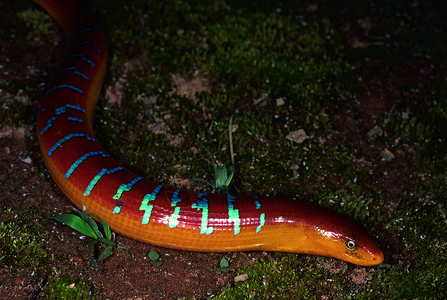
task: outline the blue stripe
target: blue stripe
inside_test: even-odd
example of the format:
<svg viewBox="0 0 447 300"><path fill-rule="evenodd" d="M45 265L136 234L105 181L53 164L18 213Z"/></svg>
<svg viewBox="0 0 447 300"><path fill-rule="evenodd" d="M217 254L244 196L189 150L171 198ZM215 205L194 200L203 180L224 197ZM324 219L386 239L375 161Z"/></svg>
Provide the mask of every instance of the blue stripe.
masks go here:
<svg viewBox="0 0 447 300"><path fill-rule="evenodd" d="M75 54L67 58L67 60L78 57L84 57L84 54L80 53L79 54Z"/></svg>
<svg viewBox="0 0 447 300"><path fill-rule="evenodd" d="M88 141L89 140L95 141L95 139L88 136L88 135L80 133L73 133L75 134L70 134L66 136L60 140L52 147L50 149L48 152L48 156L51 156L54 151L65 142L69 140L74 137L86 137Z"/></svg>
<svg viewBox="0 0 447 300"><path fill-rule="evenodd" d="M102 169L93 179L88 186L84 193L85 197L86 196L90 195L91 191L99 180L100 180L103 175L108 174L110 174L109 175L121 170L124 170L124 167L119 167L109 170L105 168Z"/></svg>
<svg viewBox="0 0 447 300"><path fill-rule="evenodd" d="M74 73L81 76L82 77L87 80L89 80L89 77L78 71L75 71Z"/></svg>
<svg viewBox="0 0 447 300"><path fill-rule="evenodd" d="M46 92L44 93L47 94L57 89L64 88L72 89L73 90L78 92L82 94L83 92L82 90L78 88L71 85L65 84L61 84L63 85L59 85L54 87L50 89Z"/></svg>
<svg viewBox="0 0 447 300"><path fill-rule="evenodd" d="M114 200L119 200L123 192L128 191L130 191L134 185L138 182L144 178L141 177L137 177L130 182L126 184L121 184L116 193L113 197Z"/></svg>
<svg viewBox="0 0 447 300"><path fill-rule="evenodd" d="M78 36L80 34L92 31L92 29L90 28L86 28L82 30L81 30L74 34L74 36Z"/></svg>
<svg viewBox="0 0 447 300"><path fill-rule="evenodd" d="M42 136L43 134L43 133L49 129L52 125L52 121L54 121L57 119L54 116L53 117L46 121L47 125L47 126L44 127L40 133Z"/></svg>
<svg viewBox="0 0 447 300"><path fill-rule="evenodd" d="M88 41L82 41L84 42L80 42L72 46L72 48L73 48L83 45L89 44L92 42Z"/></svg>
<svg viewBox="0 0 447 300"><path fill-rule="evenodd" d="M74 69L74 73L81 76L82 77L87 80L89 80L89 77L82 73L78 71L76 67L68 67L66 68L65 68L59 71L59 73L65 72L68 71L73 71Z"/></svg>
<svg viewBox="0 0 447 300"><path fill-rule="evenodd" d="M93 156L101 155L104 157L110 157L110 156L102 151L96 151L94 152L90 152L85 154L74 163L73 164L69 169L64 176L64 178L68 179L70 176L81 163L85 161L88 157Z"/></svg>
<svg viewBox="0 0 447 300"><path fill-rule="evenodd" d="M73 117L68 117L69 122L70 121L74 121L83 123L84 121L85 120Z"/></svg>
<svg viewBox="0 0 447 300"><path fill-rule="evenodd" d="M94 63L90 60L84 57L82 59L88 62L89 64L90 62L91 67L94 67L95 65L95 63Z"/></svg>
<svg viewBox="0 0 447 300"><path fill-rule="evenodd" d="M78 105L66 104L66 105L59 107L55 109L55 115L60 115L64 113L66 113L66 109L69 108L71 108L82 112L85 113L85 109L82 108Z"/></svg>
<svg viewBox="0 0 447 300"><path fill-rule="evenodd" d="M76 70L76 67L69 67L65 68L59 71L59 73L66 72L64 71Z"/></svg>
<svg viewBox="0 0 447 300"><path fill-rule="evenodd" d="M94 63L90 60L84 57L84 54L80 53L78 54L76 54L69 57L66 59L68 60L73 58L82 57L83 60L87 61L90 65L92 67L96 66L95 65L95 63Z"/></svg>

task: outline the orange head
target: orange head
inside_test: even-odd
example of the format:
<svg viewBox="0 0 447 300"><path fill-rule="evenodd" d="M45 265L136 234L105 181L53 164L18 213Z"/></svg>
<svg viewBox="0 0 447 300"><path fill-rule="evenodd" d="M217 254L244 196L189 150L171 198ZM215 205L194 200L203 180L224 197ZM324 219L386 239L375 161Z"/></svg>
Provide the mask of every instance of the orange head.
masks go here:
<svg viewBox="0 0 447 300"><path fill-rule="evenodd" d="M319 249L314 254L333 257L351 263L364 266L371 266L380 264L384 258L383 254L372 238L364 228L352 220L341 214L329 210L323 212L314 218L306 227L307 237L312 244L314 249Z"/></svg>

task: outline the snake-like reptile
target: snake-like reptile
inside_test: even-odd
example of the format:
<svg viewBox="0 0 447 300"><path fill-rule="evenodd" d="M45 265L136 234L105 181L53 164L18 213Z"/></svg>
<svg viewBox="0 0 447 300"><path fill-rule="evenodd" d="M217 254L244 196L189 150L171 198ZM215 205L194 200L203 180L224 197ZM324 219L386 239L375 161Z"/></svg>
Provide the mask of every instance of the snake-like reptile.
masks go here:
<svg viewBox="0 0 447 300"><path fill-rule="evenodd" d="M102 84L106 68L107 52L107 41L102 28L85 5L77 0L34 0L46 10L62 27L69 41L70 52L44 93L38 115L37 134L44 161L53 179L75 206L84 211L95 215L105 220L115 232L142 242L165 247L193 251L218 252L257 250L294 252L334 257L357 265L370 266L380 264L383 260L383 254L366 230L352 220L337 212L302 201L271 197L199 193L174 189L145 179L129 171L112 158L96 140L92 127L93 112Z"/></svg>

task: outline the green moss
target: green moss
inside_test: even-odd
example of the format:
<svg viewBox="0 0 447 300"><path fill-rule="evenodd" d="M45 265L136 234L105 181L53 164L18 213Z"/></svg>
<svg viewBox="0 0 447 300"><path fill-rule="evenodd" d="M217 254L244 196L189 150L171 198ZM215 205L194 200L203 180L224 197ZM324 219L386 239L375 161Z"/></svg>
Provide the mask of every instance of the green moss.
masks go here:
<svg viewBox="0 0 447 300"><path fill-rule="evenodd" d="M329 129L325 107L334 103L334 90L346 85L352 72L348 65L336 54L345 47L328 20L314 21L295 16L260 11L252 15L245 10L230 11L223 2L189 3L176 1L165 6L167 13L157 19L158 24L151 24L152 18L144 15L130 4L123 9L135 10L135 15L127 27L113 25L109 33L116 49L115 55L124 49L139 49L138 61L141 65L140 71L128 73L129 82L124 88L125 96L123 100L124 110L114 107L102 112L99 118L107 124L98 128L98 137L113 154L122 158L127 165L155 180L166 180L170 176L176 175L181 178L192 178L210 174L205 154L187 150L197 146L194 141L198 136L221 162L230 162L229 152L228 125L231 114L235 113L233 124L240 126L233 136L237 159L240 163L239 180L256 188L270 182L287 181L287 176L292 173L288 161L278 165L279 153L293 144L283 139L288 132L304 127L310 127L309 136ZM213 84L211 93L201 92L191 99L177 95L170 95L172 83L169 73L179 73L189 79L196 70L206 76ZM162 119L166 124L166 134L142 133L152 123L151 112L139 101L135 101L143 92L147 95L157 96L155 118ZM118 74L122 63L118 55L113 57L112 74ZM173 148L166 135L181 137L180 144ZM286 100L286 106L271 107L278 97ZM196 165L196 170L172 168L179 164L183 166ZM141 20L146 25L146 30L135 30ZM140 149L150 149L148 156L138 154ZM262 153L262 157L256 157L252 162L253 153ZM114 44L114 36L119 36L121 40ZM137 125L135 115L143 121ZM357 93L355 88L345 94ZM197 166L197 159L205 163ZM268 114L261 116L258 109ZM163 117L169 111L170 118ZM255 162L258 169L251 168ZM258 177L260 173L270 175Z"/></svg>
<svg viewBox="0 0 447 300"><path fill-rule="evenodd" d="M26 216L32 215L32 211L15 212L11 209L6 209L0 208L2 216L0 224L0 253L0 263L2 267L10 270L9 274L13 275L24 270L31 270L39 272L45 269L50 260L50 256L46 251L41 240L47 235L39 233L35 228L41 227L36 225L36 221Z"/></svg>
<svg viewBox="0 0 447 300"><path fill-rule="evenodd" d="M92 288L91 286L84 282L75 280L75 279L66 276L50 281L44 288L45 297L44 295L43 299L47 300L56 299L82 300L87 299L95 299L91 292Z"/></svg>
<svg viewBox="0 0 447 300"><path fill-rule="evenodd" d="M321 297L335 297L347 299L350 295L348 291L340 286L348 282L349 278L344 278L338 274L329 272L329 270L323 267L318 267L314 264L316 260L312 258L308 261L297 260L293 255L289 255L277 254L274 259L258 259L255 264L245 264L237 273L248 275L248 280L241 282L236 282L232 288L223 288L222 295L216 298L219 299L307 299L318 296Z"/></svg>
<svg viewBox="0 0 447 300"><path fill-rule="evenodd" d="M55 31L56 25L55 21L45 12L41 11L25 10L17 13L17 17L25 23L29 32L28 33L28 40L33 38L37 42L41 42L42 39L46 41L54 41L57 36L57 32Z"/></svg>
<svg viewBox="0 0 447 300"><path fill-rule="evenodd" d="M425 266L406 266L402 264L397 264L391 267L390 271L380 272L379 276L373 281L369 288L382 298L391 299L417 298L430 299L441 299L446 297L446 276L445 272L446 264L434 266L427 265ZM357 295L356 299L372 299L369 290L364 290Z"/></svg>

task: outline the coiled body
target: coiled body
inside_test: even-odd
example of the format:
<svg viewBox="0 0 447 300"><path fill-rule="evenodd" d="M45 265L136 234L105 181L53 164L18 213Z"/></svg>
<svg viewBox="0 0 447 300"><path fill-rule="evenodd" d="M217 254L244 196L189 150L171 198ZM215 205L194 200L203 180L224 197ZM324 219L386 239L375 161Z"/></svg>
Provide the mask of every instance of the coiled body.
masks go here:
<svg viewBox="0 0 447 300"><path fill-rule="evenodd" d="M92 128L93 113L106 68L107 44L103 31L85 6L76 0L34 0L50 13L64 29L71 46L70 52L61 68L47 88L42 100L37 123L37 134L44 161L54 180L66 195L78 208L101 217L118 233L143 242L166 247L185 250L218 252L252 250L282 251L331 256L352 263L366 266L380 264L383 259L383 254L365 230L355 222L340 214L306 202L277 198L196 193L169 188L142 178L126 169L110 156L96 140Z"/></svg>

